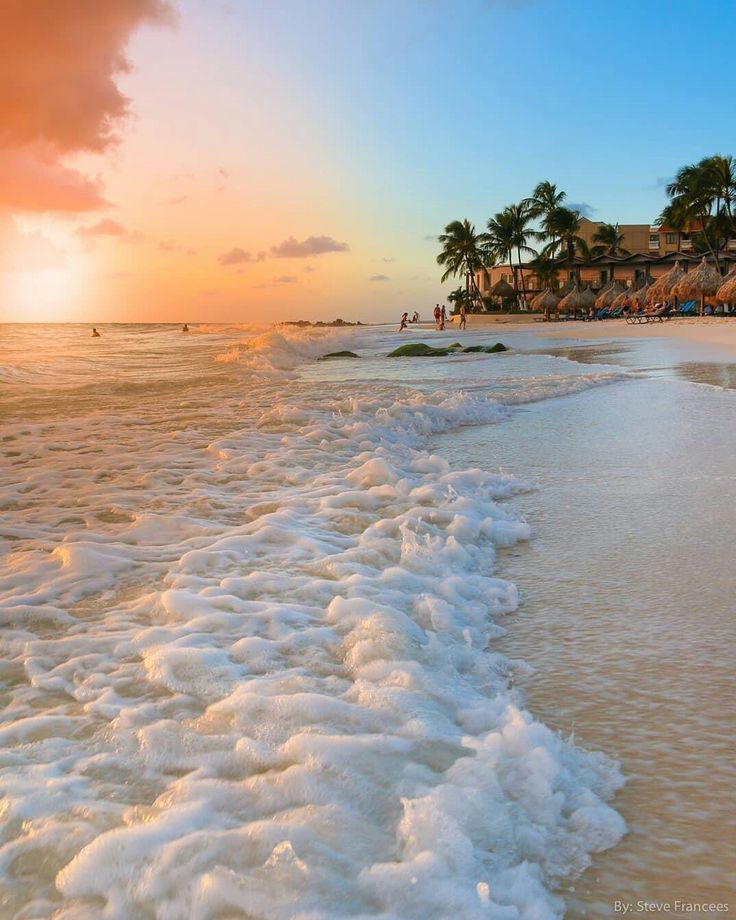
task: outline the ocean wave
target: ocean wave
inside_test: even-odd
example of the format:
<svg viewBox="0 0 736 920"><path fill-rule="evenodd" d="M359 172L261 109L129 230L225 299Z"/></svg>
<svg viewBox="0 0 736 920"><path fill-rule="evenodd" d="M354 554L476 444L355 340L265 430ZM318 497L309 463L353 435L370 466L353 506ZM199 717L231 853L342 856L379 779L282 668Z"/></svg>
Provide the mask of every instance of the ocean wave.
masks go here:
<svg viewBox="0 0 736 920"><path fill-rule="evenodd" d="M171 434L148 419L145 438L137 412L90 439L90 421L18 426L8 434L28 449L22 482L11 473L2 482L14 522L0 572L3 657L8 686L2 733L5 755L0 872L10 915L28 907L35 917L148 916L171 920L246 914L274 920L360 918L559 918L565 910L558 889L622 836L623 820L607 803L622 780L616 764L576 747L533 719L509 685L513 665L492 647L519 602L516 587L496 574L498 549L529 539L530 527L506 501L526 487L511 477L455 468L425 449L428 436L465 425L502 423L511 410L483 393L439 391L388 396L389 387L345 397L333 388L284 385L279 399L259 412L241 403L216 436L203 440L200 421ZM283 375L324 348L325 337L276 332L246 345L248 367ZM27 885L28 866L37 866L32 896Z"/></svg>

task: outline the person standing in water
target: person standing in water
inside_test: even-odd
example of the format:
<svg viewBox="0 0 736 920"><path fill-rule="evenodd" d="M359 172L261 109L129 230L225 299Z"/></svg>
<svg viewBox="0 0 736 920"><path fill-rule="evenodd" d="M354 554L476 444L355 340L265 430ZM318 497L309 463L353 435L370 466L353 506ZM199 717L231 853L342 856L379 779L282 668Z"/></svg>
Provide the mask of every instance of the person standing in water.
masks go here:
<svg viewBox="0 0 736 920"><path fill-rule="evenodd" d="M441 312L439 304L436 304L434 311L434 317L437 329L441 328L440 327L441 316Z"/></svg>
<svg viewBox="0 0 736 920"><path fill-rule="evenodd" d="M445 329L444 328L447 318L447 313L445 305L443 304L441 308L441 328Z"/></svg>
<svg viewBox="0 0 736 920"><path fill-rule="evenodd" d="M189 329L188 324L185 323L182 328L182 333L188 333L189 331Z"/></svg>
<svg viewBox="0 0 736 920"><path fill-rule="evenodd" d="M100 333L98 332L96 328L93 327L92 333L92 337L100 337Z"/></svg>
<svg viewBox="0 0 736 920"><path fill-rule="evenodd" d="M464 330L466 327L466 309L464 304L461 304L459 311L459 328Z"/></svg>

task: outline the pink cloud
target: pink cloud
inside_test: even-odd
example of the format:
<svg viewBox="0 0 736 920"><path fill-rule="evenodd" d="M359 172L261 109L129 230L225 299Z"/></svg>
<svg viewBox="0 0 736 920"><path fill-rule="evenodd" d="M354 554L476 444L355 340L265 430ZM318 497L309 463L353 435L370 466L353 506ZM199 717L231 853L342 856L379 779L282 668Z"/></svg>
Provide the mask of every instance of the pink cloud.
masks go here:
<svg viewBox="0 0 736 920"><path fill-rule="evenodd" d="M21 272L63 268L66 263L66 254L39 231L23 232L19 231L11 217L0 217L0 272Z"/></svg>
<svg viewBox="0 0 736 920"><path fill-rule="evenodd" d="M292 236L270 249L271 257L278 258L305 258L331 252L343 252L349 250L349 245L343 242L339 242L328 236L311 236L302 241L298 241Z"/></svg>
<svg viewBox="0 0 736 920"><path fill-rule="evenodd" d="M246 251L240 247L234 247L218 257L219 264L223 266L228 266L263 261L266 257L266 252L260 251L254 256L250 251Z"/></svg>
<svg viewBox="0 0 736 920"><path fill-rule="evenodd" d="M89 238L103 236L120 236L126 233L125 227L117 221L107 218L105 218L92 225L78 228L75 232L81 237L87 237Z"/></svg>
<svg viewBox="0 0 736 920"><path fill-rule="evenodd" d="M0 149L0 208L21 211L33 211L79 212L97 209L108 205L103 196L100 182L62 164L53 150L46 145L39 143L25 147L14 149Z"/></svg>
<svg viewBox="0 0 736 920"><path fill-rule="evenodd" d="M117 129L129 110L129 101L116 85L115 78L131 69L124 52L130 34L144 22L159 23L172 19L172 8L166 0L65 0L61 2L40 2L36 0L3 0L0 36L0 156L0 207L32 211L83 211L105 206L99 183L64 165L63 157L80 152L103 152L118 139Z"/></svg>

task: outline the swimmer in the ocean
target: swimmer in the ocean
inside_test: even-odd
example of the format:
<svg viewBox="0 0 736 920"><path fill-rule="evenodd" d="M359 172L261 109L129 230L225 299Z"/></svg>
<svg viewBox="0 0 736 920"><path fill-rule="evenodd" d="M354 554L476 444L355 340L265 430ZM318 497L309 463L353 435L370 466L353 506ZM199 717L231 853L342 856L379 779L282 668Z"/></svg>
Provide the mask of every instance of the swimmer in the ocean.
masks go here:
<svg viewBox="0 0 736 920"><path fill-rule="evenodd" d="M188 333L189 331L189 329L188 324L185 323L182 328L182 332L184 333Z"/></svg>
<svg viewBox="0 0 736 920"><path fill-rule="evenodd" d="M100 333L98 332L96 328L93 327L92 333L92 337L100 337Z"/></svg>

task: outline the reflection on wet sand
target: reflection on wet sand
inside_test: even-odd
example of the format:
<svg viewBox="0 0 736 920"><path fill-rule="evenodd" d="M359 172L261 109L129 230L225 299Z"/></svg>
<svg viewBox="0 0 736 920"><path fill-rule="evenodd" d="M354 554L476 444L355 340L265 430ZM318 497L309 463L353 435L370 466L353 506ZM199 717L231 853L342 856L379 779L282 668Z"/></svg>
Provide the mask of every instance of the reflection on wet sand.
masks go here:
<svg viewBox="0 0 736 920"><path fill-rule="evenodd" d="M584 364L607 365L620 365L632 371L638 371L648 376L665 377L674 377L696 383L736 390L736 362L720 360L712 352L709 360L692 361L682 360L682 355L677 343L659 340L629 341L624 342L606 342L598 344L573 345L538 350L542 353Z"/></svg>

